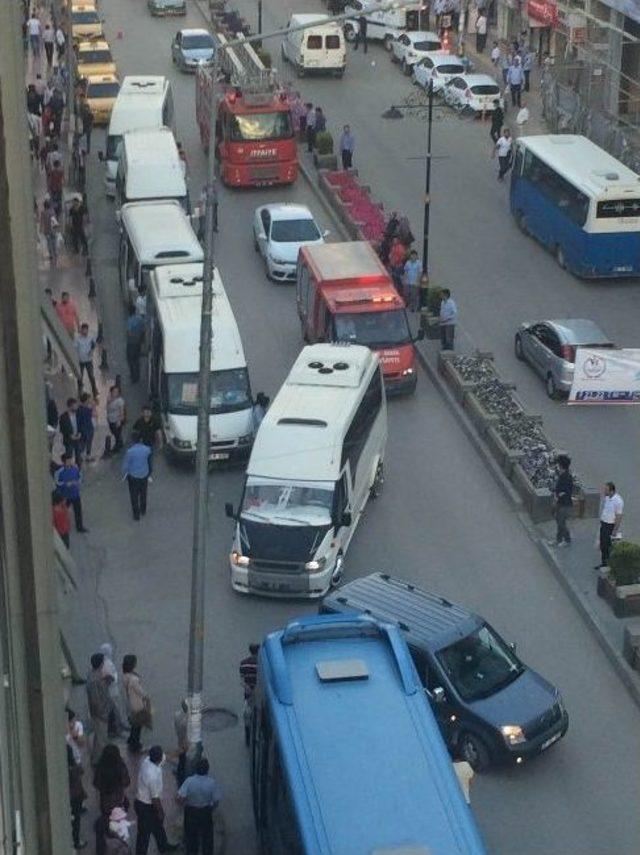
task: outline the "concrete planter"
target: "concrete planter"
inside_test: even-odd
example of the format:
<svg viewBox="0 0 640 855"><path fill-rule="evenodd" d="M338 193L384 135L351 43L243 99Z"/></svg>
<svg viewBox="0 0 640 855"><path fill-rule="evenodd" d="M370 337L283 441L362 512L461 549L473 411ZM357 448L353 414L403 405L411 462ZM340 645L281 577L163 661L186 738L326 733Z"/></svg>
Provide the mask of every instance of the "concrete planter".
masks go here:
<svg viewBox="0 0 640 855"><path fill-rule="evenodd" d="M495 426L498 422L498 417L489 413L485 408L480 400L476 395L473 390L466 392L463 401L463 408L464 408L479 434L485 438L489 428Z"/></svg>
<svg viewBox="0 0 640 855"><path fill-rule="evenodd" d="M490 417L493 421L488 424L484 437L491 452L507 478L512 478L513 471L515 464L520 462L524 456L523 452L509 448L496 428L498 417Z"/></svg>
<svg viewBox="0 0 640 855"><path fill-rule="evenodd" d="M640 584L636 584L616 586L612 578L606 570L603 570L599 573L597 585L597 594L607 602L609 603L616 617L623 617L636 616L640 615Z"/></svg>
<svg viewBox="0 0 640 855"><path fill-rule="evenodd" d="M472 391L477 382L465 380L452 363L452 360L458 355L453 351L441 351L438 355L438 371L444 378L454 395L457 402L462 405L467 394Z"/></svg>
<svg viewBox="0 0 640 855"><path fill-rule="evenodd" d="M522 468L519 462L515 462L512 468L510 479L521 498L534 523L553 520L553 495L547 488L535 488Z"/></svg>
<svg viewBox="0 0 640 855"><path fill-rule="evenodd" d="M334 153L324 154L318 154L316 151L313 156L315 166L318 170L322 169L332 171L337 169L337 157Z"/></svg>

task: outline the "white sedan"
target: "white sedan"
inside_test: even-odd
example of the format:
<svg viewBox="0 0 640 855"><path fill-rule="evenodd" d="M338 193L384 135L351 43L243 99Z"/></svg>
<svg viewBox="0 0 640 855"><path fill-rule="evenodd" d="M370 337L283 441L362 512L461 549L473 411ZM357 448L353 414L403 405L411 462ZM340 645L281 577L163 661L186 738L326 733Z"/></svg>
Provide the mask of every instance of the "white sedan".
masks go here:
<svg viewBox="0 0 640 855"><path fill-rule="evenodd" d="M453 55L441 52L432 52L423 57L420 61L413 66L414 83L428 89L430 80L432 80L434 93L441 92L444 87L453 77L465 75L465 66Z"/></svg>
<svg viewBox="0 0 640 855"><path fill-rule="evenodd" d="M284 203L274 203L258 207L255 212L253 220L253 231L254 247L264 258L268 277L273 280L284 281L296 279L297 260L300 247L305 245L323 243L328 232L321 232L308 208L303 205Z"/></svg>
<svg viewBox="0 0 640 855"><path fill-rule="evenodd" d="M411 67L428 53L441 50L441 40L436 33L424 31L404 32L392 42L391 61L400 63L403 71L407 75L411 73Z"/></svg>
<svg viewBox="0 0 640 855"><path fill-rule="evenodd" d="M452 77L442 90L445 102L450 105L461 109L466 107L478 113L482 112L489 113L494 111L497 101L502 108L503 100L501 96L500 88L495 79L486 74L468 74Z"/></svg>

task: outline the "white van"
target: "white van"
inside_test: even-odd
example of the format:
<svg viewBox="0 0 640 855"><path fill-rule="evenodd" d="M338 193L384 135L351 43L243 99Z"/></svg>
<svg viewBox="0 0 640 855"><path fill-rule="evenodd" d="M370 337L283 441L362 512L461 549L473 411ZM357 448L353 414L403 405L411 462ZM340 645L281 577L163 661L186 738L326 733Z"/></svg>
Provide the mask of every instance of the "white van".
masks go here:
<svg viewBox="0 0 640 855"><path fill-rule="evenodd" d="M304 347L257 430L238 512L228 503L225 514L237 521L230 559L232 587L237 591L276 597L320 597L342 577L344 557L369 496L375 497L381 488L387 432L386 398L378 356L363 345L320 344Z"/></svg>
<svg viewBox="0 0 640 855"><path fill-rule="evenodd" d="M203 262L204 257L203 250L191 226L190 220L179 203L175 199L157 202L141 202L125 204L121 210L121 228L118 263L120 289L126 304L132 304L137 296L137 289L142 283L148 290L150 283L150 272L158 266Z"/></svg>
<svg viewBox="0 0 640 855"><path fill-rule="evenodd" d="M292 14L288 26L290 30L284 37L281 47L283 59L293 64L300 78L308 72L327 72L339 77L343 76L346 64L346 54L344 33L338 24L329 20L329 16L322 14ZM318 21L318 25L302 30L292 30L292 28L308 25Z"/></svg>
<svg viewBox="0 0 640 855"><path fill-rule="evenodd" d="M164 428L167 449L174 458L193 460L196 453L200 330L203 286L203 263L160 266L151 273L151 284L147 300L147 314L149 326L149 392L151 400L158 405ZM248 457L253 439L253 405L246 361L236 321L219 273L215 269L213 283L211 381L209 430L210 434L209 460L237 462Z"/></svg>
<svg viewBox="0 0 640 855"><path fill-rule="evenodd" d="M173 99L170 81L164 76L126 76L123 81L111 114L106 141L106 152L99 152L99 157L105 164L105 188L107 196L114 196L117 167L122 147L124 133L135 130L165 127L175 130L175 123Z"/></svg>
<svg viewBox="0 0 640 855"><path fill-rule="evenodd" d="M344 34L348 42L354 40L359 28L358 17L365 16L367 23L367 41L382 41L387 50L391 51L394 40L403 33L429 29L429 6L419 3L401 8L382 11L371 11L379 6L378 0L346 0L344 12L354 14L354 20L347 20L344 25Z"/></svg>
<svg viewBox="0 0 640 855"><path fill-rule="evenodd" d="M185 174L185 163L180 157L173 132L169 128L149 129L128 132L124 135L123 146L116 173L116 214L125 203L136 201L166 199L176 199L181 203L186 212L191 212Z"/></svg>

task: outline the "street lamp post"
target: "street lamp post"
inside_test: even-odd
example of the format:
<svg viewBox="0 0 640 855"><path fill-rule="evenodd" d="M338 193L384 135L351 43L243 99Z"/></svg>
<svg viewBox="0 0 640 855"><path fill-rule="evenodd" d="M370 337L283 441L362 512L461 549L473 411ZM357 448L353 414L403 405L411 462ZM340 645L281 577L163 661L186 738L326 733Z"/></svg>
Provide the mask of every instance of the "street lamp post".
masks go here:
<svg viewBox="0 0 640 855"><path fill-rule="evenodd" d="M258 12L258 34L262 33L262 0L257 0Z"/></svg>

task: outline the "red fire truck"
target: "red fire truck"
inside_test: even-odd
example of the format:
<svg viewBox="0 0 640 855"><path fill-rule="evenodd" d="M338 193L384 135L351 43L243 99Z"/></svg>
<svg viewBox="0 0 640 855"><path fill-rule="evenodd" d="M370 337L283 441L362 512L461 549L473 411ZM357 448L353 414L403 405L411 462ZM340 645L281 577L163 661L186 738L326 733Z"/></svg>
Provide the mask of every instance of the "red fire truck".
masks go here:
<svg viewBox="0 0 640 855"><path fill-rule="evenodd" d="M216 156L219 162L221 180L227 185L242 187L293 183L298 175L297 151L291 107L286 92L277 85L274 71L266 69L250 44L246 43L220 51L220 64L225 80L217 84L218 110L216 129ZM213 92L213 68L199 66L196 77L196 114L203 146L207 151L209 146L211 107ZM216 34L220 46L227 44L223 34Z"/></svg>

